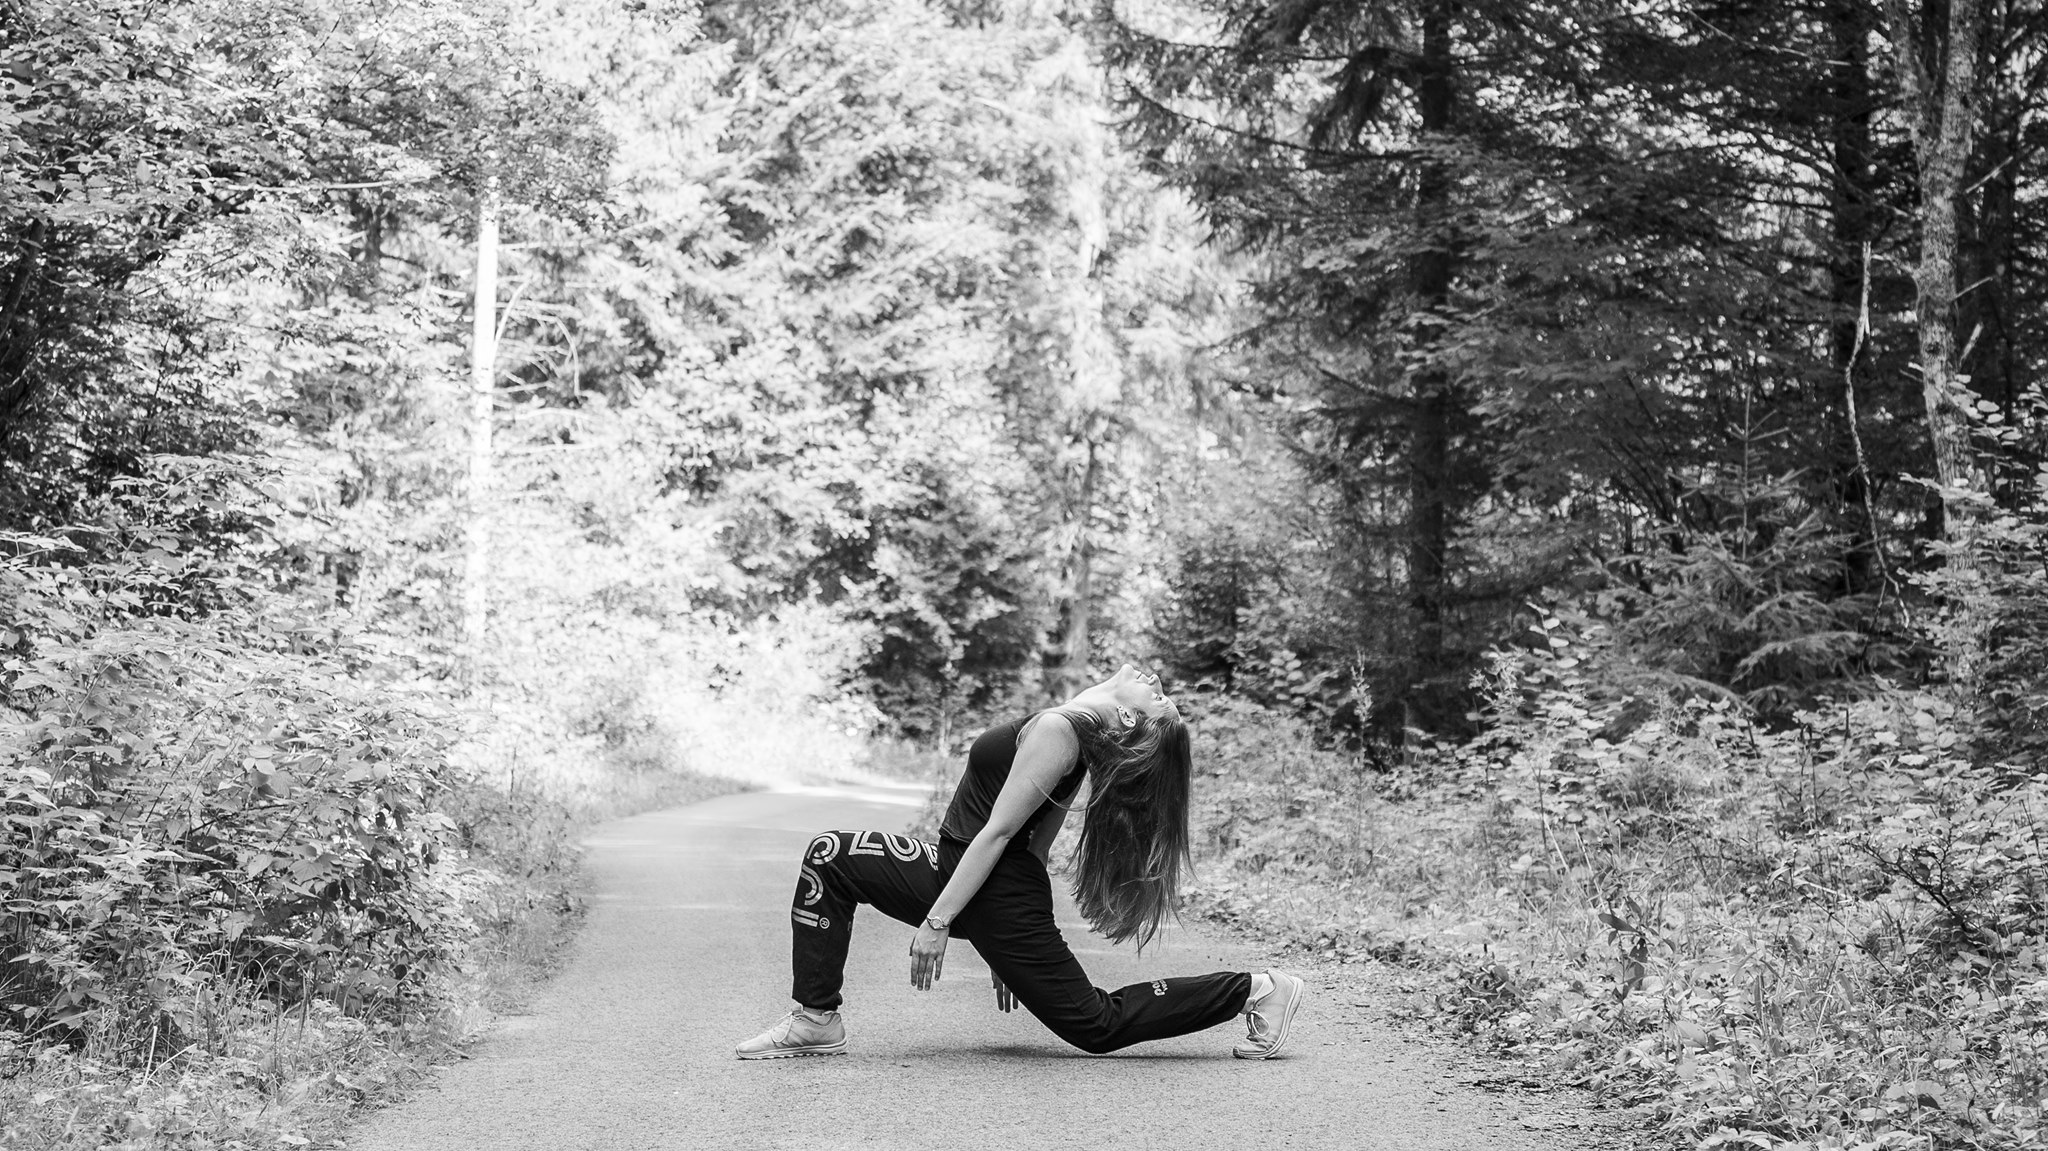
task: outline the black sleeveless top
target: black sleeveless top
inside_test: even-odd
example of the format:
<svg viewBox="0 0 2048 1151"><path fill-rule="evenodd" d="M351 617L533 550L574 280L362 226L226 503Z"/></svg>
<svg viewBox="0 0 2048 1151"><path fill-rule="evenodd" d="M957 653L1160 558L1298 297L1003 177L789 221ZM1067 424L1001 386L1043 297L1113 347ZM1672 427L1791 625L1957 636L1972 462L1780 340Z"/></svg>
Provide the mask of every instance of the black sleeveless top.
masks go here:
<svg viewBox="0 0 2048 1151"><path fill-rule="evenodd" d="M991 728L977 738L968 755L966 767L940 827L941 837L968 844L988 823L994 804L1012 768L1020 733L1033 717L1029 716ZM1037 808L1010 842L1009 849L1027 847L1037 826L1056 806L1068 804L1083 778L1078 756L1075 765L1054 786L1047 801Z"/></svg>

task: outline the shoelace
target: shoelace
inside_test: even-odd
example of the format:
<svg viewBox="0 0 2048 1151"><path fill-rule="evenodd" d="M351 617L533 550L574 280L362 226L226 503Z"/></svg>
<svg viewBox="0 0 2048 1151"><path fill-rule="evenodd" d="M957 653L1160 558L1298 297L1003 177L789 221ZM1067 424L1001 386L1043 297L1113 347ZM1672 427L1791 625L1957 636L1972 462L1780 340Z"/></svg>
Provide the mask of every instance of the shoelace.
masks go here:
<svg viewBox="0 0 2048 1151"><path fill-rule="evenodd" d="M1262 1038L1268 1027L1268 1021L1264 1012L1255 1008L1248 1008L1244 1013L1247 1019L1248 1027L1248 1037L1254 1040L1258 1040Z"/></svg>
<svg viewBox="0 0 2048 1151"><path fill-rule="evenodd" d="M777 1043L787 1042L791 1039L801 1013L800 1009L792 1008L778 1027Z"/></svg>
<svg viewBox="0 0 2048 1151"><path fill-rule="evenodd" d="M804 1014L802 1008L792 1008L780 1026L779 1042L791 1039L799 1021L821 1030L829 1027L830 1020L818 1021Z"/></svg>

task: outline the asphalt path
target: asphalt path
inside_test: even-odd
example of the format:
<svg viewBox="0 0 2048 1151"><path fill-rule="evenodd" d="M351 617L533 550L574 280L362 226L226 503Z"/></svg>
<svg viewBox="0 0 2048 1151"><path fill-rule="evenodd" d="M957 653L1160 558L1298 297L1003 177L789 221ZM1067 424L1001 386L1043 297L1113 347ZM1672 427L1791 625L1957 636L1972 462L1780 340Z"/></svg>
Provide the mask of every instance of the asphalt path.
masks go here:
<svg viewBox="0 0 2048 1151"><path fill-rule="evenodd" d="M625 1151L629 1149L868 1149L1087 1148L1263 1151L1267 1148L1556 1151L1583 1145L1574 1136L1530 1128L1526 1102L1468 1086L1483 1075L1468 1056L1389 1031L1335 972L1309 972L1310 995L1281 1058L1258 1063L1231 1058L1242 1022L1097 1058L1066 1047L1025 1012L997 1012L987 970L966 942L952 944L940 984L925 994L908 986L909 928L864 908L857 922L846 991L847 1055L740 1063L731 1045L773 1023L788 1009L789 900L799 855L817 830L902 830L923 800L921 787L797 786L735 795L610 823L590 840L594 906L566 966L525 1016L507 1018L411 1100L369 1117L347 1142L356 1151ZM1266 967L1248 946L1185 927L1140 955L1089 934L1062 893L1062 926L1097 984L1108 988L1174 974Z"/></svg>

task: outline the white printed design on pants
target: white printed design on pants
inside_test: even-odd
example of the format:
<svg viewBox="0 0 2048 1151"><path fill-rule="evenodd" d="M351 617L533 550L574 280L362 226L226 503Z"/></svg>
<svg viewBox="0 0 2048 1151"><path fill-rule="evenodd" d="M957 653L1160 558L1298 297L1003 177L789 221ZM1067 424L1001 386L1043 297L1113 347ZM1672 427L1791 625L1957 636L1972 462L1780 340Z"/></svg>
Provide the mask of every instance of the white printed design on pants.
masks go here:
<svg viewBox="0 0 2048 1151"><path fill-rule="evenodd" d="M935 871L939 869L937 845L932 842L922 842L921 847L931 869Z"/></svg>
<svg viewBox="0 0 2048 1151"><path fill-rule="evenodd" d="M839 833L833 832L825 832L815 837L806 852L806 859L813 865L824 865L835 859L841 848Z"/></svg>
<svg viewBox="0 0 2048 1151"><path fill-rule="evenodd" d="M817 904L822 897L823 887L821 878L811 866L805 865L800 868L800 881L805 889L801 899L802 904L807 907Z"/></svg>
<svg viewBox="0 0 2048 1151"><path fill-rule="evenodd" d="M892 856L900 862L914 862L922 855L923 846L920 842L905 836L894 834L887 834L885 838Z"/></svg>
<svg viewBox="0 0 2048 1151"><path fill-rule="evenodd" d="M874 855L880 856L885 854L885 849L874 831L862 831L855 834L848 852L850 856Z"/></svg>
<svg viewBox="0 0 2048 1151"><path fill-rule="evenodd" d="M830 918L799 908L792 908L793 918L797 923L821 929L830 929L831 923Z"/></svg>

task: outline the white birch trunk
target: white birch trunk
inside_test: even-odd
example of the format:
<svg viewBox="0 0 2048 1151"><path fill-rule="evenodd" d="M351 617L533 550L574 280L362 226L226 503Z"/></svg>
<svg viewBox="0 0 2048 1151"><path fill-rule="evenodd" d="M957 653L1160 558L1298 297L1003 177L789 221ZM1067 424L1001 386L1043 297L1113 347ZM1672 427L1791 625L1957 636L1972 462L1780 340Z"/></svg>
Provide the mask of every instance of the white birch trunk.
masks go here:
<svg viewBox="0 0 2048 1151"><path fill-rule="evenodd" d="M499 191L494 176L486 185L479 202L469 398L470 445L464 514L465 550L462 595L462 643L472 666L480 657L486 629L490 569L487 524L488 497L493 482L493 440L499 207Z"/></svg>
<svg viewBox="0 0 2048 1151"><path fill-rule="evenodd" d="M1068 367L1071 374L1066 402L1086 453L1077 495L1067 503L1072 517L1066 527L1073 543L1067 557L1066 626L1061 642L1061 662L1052 675L1052 698L1062 701L1088 685L1094 591L1093 571L1095 555L1092 523L1108 426L1104 416L1115 414L1122 398L1123 382L1115 344L1105 321L1106 306L1096 264L1108 242L1106 134L1092 119L1093 103L1068 108L1078 139L1076 162L1067 186L1068 212L1080 239L1066 290L1069 332Z"/></svg>

